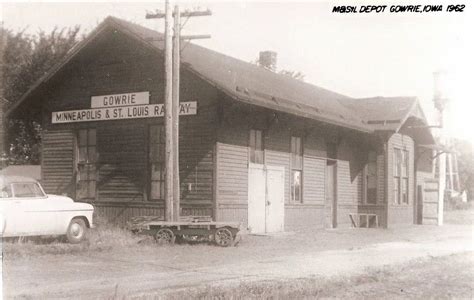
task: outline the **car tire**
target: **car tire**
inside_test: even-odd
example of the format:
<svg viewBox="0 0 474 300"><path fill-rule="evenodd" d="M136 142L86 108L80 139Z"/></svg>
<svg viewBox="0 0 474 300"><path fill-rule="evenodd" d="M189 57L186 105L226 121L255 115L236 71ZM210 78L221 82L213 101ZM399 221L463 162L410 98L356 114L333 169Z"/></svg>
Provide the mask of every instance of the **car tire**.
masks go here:
<svg viewBox="0 0 474 300"><path fill-rule="evenodd" d="M85 239L87 231L87 227L83 219L77 218L73 218L75 219L72 219L69 225L67 230L66 237L69 243L74 244L80 243L81 242Z"/></svg>

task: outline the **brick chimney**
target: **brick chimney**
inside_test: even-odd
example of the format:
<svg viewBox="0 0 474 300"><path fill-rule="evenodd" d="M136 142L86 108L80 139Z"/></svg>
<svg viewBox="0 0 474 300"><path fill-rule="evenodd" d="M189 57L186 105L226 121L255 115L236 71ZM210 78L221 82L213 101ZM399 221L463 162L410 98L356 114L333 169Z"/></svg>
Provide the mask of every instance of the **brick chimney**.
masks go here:
<svg viewBox="0 0 474 300"><path fill-rule="evenodd" d="M259 54L259 65L270 70L274 72L276 71L277 61L277 53L273 51L261 51Z"/></svg>

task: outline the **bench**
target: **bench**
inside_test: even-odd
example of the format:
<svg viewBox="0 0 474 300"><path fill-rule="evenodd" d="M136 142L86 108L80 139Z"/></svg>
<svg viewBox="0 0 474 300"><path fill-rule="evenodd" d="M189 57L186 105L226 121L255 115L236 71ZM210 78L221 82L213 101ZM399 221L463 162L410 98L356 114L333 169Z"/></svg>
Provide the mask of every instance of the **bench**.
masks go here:
<svg viewBox="0 0 474 300"><path fill-rule="evenodd" d="M351 220L352 226L357 228L361 226L362 222L361 221L361 217L363 221L364 217L365 219L365 228L370 228L370 220L374 220L375 228L379 228L378 216L377 214L369 213L350 213L349 215Z"/></svg>

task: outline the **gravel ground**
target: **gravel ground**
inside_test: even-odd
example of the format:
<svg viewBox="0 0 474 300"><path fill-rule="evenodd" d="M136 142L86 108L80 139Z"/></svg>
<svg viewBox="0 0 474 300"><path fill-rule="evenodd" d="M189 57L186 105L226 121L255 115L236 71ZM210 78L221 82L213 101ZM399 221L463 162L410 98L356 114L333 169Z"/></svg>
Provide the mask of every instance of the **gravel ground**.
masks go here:
<svg viewBox="0 0 474 300"><path fill-rule="evenodd" d="M368 275L368 269L382 270L387 267L403 266L409 262L473 251L472 225L447 225L442 227L430 226L409 226L393 229L344 229L289 233L272 236L244 236L242 241L237 247L223 248L205 244L189 245L159 246L148 243L138 243L136 239L118 241L116 236L113 244L94 236L94 245L90 247L64 244L4 243L3 276L4 298L115 298L154 295L167 295L171 292L207 287L231 288L244 284L257 284L263 282L293 281L303 278L321 278L336 283L341 279ZM434 277L443 276L442 268L428 262ZM384 285L390 290L398 289L398 285L388 282ZM426 283L423 289L430 289Z"/></svg>

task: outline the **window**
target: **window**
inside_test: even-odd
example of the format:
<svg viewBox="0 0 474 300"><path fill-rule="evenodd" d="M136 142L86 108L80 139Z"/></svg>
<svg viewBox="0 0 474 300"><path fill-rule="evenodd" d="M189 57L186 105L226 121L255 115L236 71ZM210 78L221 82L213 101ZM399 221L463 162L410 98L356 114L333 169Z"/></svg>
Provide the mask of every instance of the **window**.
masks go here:
<svg viewBox="0 0 474 300"><path fill-rule="evenodd" d="M14 191L14 197L24 198L29 197L37 198L44 197L46 197L45 196L42 190L37 183L12 183L13 193Z"/></svg>
<svg viewBox="0 0 474 300"><path fill-rule="evenodd" d="M401 194L401 199L402 203L407 204L408 204L408 174L409 166L408 151L404 150L403 152L402 150L402 176L401 183L402 181Z"/></svg>
<svg viewBox="0 0 474 300"><path fill-rule="evenodd" d="M302 202L302 187L303 157L302 138L293 136L291 138L291 199L292 202Z"/></svg>
<svg viewBox="0 0 474 300"><path fill-rule="evenodd" d="M161 125L154 125L150 126L149 135L149 156L151 180L150 185L150 200L153 201L160 200L164 199L165 179L165 167L164 163L165 149L165 136L164 127Z"/></svg>
<svg viewBox="0 0 474 300"><path fill-rule="evenodd" d="M263 134L261 130L252 130L254 129L250 130L249 143L250 158L249 159L251 163L262 164L264 163L263 146Z"/></svg>
<svg viewBox="0 0 474 300"><path fill-rule="evenodd" d="M78 133L78 137L77 141L78 151L77 165L78 169L77 186L77 197L80 199L88 199L95 198L96 194L96 149L97 145L96 140L96 129L90 128L85 129L80 129Z"/></svg>
<svg viewBox="0 0 474 300"><path fill-rule="evenodd" d="M409 189L408 185L409 169L409 155L408 151L399 149L394 149L394 167L393 165L394 171L394 203L399 204L403 203L404 204L408 204L408 197Z"/></svg>
<svg viewBox="0 0 474 300"><path fill-rule="evenodd" d="M8 198L12 197L12 192L11 188L9 184L8 184L4 186L1 190L0 198Z"/></svg>
<svg viewBox="0 0 474 300"><path fill-rule="evenodd" d="M365 172L365 200L367 204L376 204L377 192L377 156L375 151L369 151L368 156L368 160Z"/></svg>

